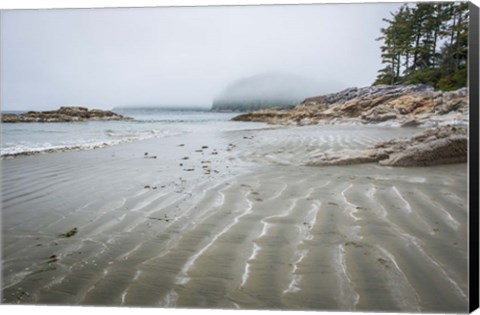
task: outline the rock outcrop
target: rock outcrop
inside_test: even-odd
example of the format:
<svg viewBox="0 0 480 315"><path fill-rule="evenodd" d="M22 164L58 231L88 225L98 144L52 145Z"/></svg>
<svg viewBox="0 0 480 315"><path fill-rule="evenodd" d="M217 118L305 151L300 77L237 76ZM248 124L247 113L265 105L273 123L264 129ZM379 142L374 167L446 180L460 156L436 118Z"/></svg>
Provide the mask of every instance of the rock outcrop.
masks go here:
<svg viewBox="0 0 480 315"><path fill-rule="evenodd" d="M236 116L232 120L239 121L253 121L284 125L306 125L344 123L378 123L392 120L397 121L399 125L408 126L418 125L429 122L448 122L453 121L468 122L468 92L466 87L452 92L434 91L431 87L424 85L379 85L362 88L352 88L336 93L315 97L308 98L291 110L266 109Z"/></svg>
<svg viewBox="0 0 480 315"><path fill-rule="evenodd" d="M85 107L71 106L66 107L60 107L60 109L53 111L43 111L41 112L31 111L21 114L1 114L1 121L4 123L31 122L68 122L75 121L98 120L129 120L131 118L106 110L93 109L89 110Z"/></svg>
<svg viewBox="0 0 480 315"><path fill-rule="evenodd" d="M323 154L312 159L307 165L312 166L343 165L378 162L382 165L389 166L427 166L440 164L459 163L467 161L468 147L468 137L466 129L449 126L443 126L443 127L427 129L411 138L394 139L376 144L374 147L363 150L358 150L342 151L331 154Z"/></svg>

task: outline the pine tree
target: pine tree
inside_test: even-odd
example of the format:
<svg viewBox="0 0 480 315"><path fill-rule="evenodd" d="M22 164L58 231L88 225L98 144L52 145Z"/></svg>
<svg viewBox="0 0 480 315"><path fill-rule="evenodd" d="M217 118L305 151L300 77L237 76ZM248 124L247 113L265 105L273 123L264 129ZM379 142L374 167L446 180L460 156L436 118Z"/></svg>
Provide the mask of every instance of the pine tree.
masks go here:
<svg viewBox="0 0 480 315"><path fill-rule="evenodd" d="M390 27L380 29L383 34L384 35L376 39L378 40L383 40L384 44L381 48L382 63L386 64L387 66L379 71L379 76L377 77L377 81L386 84L394 84L395 82L396 73L395 72L397 61L395 53L395 42L393 34L393 29ZM391 23L391 21L384 19L384 21Z"/></svg>
<svg viewBox="0 0 480 315"><path fill-rule="evenodd" d="M405 4L388 19L383 20L388 25L381 29L382 36L376 40L383 40L381 48L382 63L386 66L379 71L375 84L420 83L430 84L441 89L453 89L466 85L467 79L466 71L468 52L468 4L460 2L445 3L419 3L414 6Z"/></svg>

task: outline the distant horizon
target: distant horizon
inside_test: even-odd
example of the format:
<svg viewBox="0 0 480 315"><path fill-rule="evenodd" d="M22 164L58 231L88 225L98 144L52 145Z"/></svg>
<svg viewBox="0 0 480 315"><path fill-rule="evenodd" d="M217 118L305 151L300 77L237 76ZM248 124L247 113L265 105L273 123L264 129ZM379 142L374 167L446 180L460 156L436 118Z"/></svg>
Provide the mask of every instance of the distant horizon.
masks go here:
<svg viewBox="0 0 480 315"><path fill-rule="evenodd" d="M187 110L198 111L208 111L213 110L215 100L212 100L212 104L185 105L187 104L150 104L146 105L142 104L137 104L119 105L111 107L99 106L87 106L80 104L61 104L56 107L49 106L41 109L32 109L26 108L16 109L5 109L2 107L0 107L0 113L13 112L43 111L53 111L58 109L61 107L85 107L89 109L116 110L133 110L131 109L140 110L160 109L164 110L181 111ZM317 97L320 96L339 92L345 89L354 88L362 88L365 86L351 86L343 89L332 90L332 91L320 94L308 94L305 98ZM304 99L298 102L301 103Z"/></svg>
<svg viewBox="0 0 480 315"><path fill-rule="evenodd" d="M170 105L150 105L146 106L138 105L131 105L129 106L117 106L112 108L111 110L156 110L189 111L207 111L211 110L211 106L205 106L197 105L199 106L185 105L178 105L174 106Z"/></svg>
<svg viewBox="0 0 480 315"><path fill-rule="evenodd" d="M126 110L139 110L137 111L146 110L156 110L177 111L210 111L212 107L200 106L186 106L188 105L182 106L183 105L175 106L164 106L160 105L156 106L155 105L147 106L139 106L133 105L131 106L118 106L111 108L106 108L101 110L108 110L112 111L119 110L121 111ZM0 108L0 113L5 113L16 112L18 113L32 111L54 111L62 107L76 107L74 106L85 107L89 109L89 110L94 109L100 109L100 108L81 106L83 105L63 105L56 108L50 108L37 110L25 109L4 109Z"/></svg>

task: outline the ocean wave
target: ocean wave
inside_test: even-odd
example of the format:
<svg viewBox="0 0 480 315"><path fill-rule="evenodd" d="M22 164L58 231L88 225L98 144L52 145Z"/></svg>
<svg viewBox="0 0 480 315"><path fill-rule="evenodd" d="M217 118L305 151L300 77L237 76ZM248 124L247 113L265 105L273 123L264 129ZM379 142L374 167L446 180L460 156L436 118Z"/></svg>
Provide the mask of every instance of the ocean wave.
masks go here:
<svg viewBox="0 0 480 315"><path fill-rule="evenodd" d="M107 137L120 139L124 139L141 140L156 137L165 137L181 135L189 132L187 130L175 129L176 130L171 129L167 129L163 128L164 129L147 129L143 130L125 129L107 129L103 132Z"/></svg>
<svg viewBox="0 0 480 315"><path fill-rule="evenodd" d="M106 147L114 144L109 144L105 142L100 142L96 143L85 144L71 145L46 145L42 147L31 147L20 145L10 147L6 148L2 148L0 156L3 158L8 158L20 156L24 156L40 154L59 152L73 151L88 150Z"/></svg>
<svg viewBox="0 0 480 315"><path fill-rule="evenodd" d="M81 139L65 141L60 141L56 143L45 142L41 143L30 143L27 141L23 141L19 143L5 143L0 150L0 156L4 158L20 156L40 154L58 152L88 150L96 149L126 143L154 138L178 136L188 133L190 131L184 130L154 129L141 131L131 131L107 129L104 133L107 138L102 137L97 139Z"/></svg>

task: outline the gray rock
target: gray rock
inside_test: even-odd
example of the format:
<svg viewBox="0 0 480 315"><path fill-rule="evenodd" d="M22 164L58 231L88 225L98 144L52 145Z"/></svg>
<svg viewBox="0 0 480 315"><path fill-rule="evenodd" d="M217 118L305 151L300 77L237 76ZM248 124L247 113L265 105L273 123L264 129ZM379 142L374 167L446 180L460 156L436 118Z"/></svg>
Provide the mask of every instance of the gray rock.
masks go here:
<svg viewBox="0 0 480 315"><path fill-rule="evenodd" d="M411 118L409 119L407 119L401 122L401 127L416 127L420 125L421 124L417 119Z"/></svg>
<svg viewBox="0 0 480 315"><path fill-rule="evenodd" d="M75 121L98 120L128 120L132 118L109 111L95 109L89 110L85 107L71 106L66 107L61 107L57 110L53 111L44 111L40 112L30 111L19 115L13 114L3 114L0 120L4 123L31 122L68 122Z"/></svg>
<svg viewBox="0 0 480 315"><path fill-rule="evenodd" d="M441 164L460 163L467 162L468 144L468 140L466 136L462 135L452 135L454 136L440 139L432 139L428 142L415 145L407 148L399 152L391 154L387 159L379 161L380 165L393 166L428 166Z"/></svg>
<svg viewBox="0 0 480 315"><path fill-rule="evenodd" d="M394 139L378 143L374 147L363 150L357 150L343 151L332 154L323 154L316 157L309 162L306 166L352 165L353 164L378 162L382 165L389 166L427 166L440 164L461 163L467 161L468 143L467 130L463 128L458 128L450 126L444 126L444 127L428 129L418 134L411 138Z"/></svg>
<svg viewBox="0 0 480 315"><path fill-rule="evenodd" d="M248 121L265 122L270 124L291 125L302 125L325 124L349 122L353 120L359 120L363 123L378 123L386 121L394 121L415 120L421 123L427 123L435 121L448 121L446 114L458 113L462 115L461 120L468 116L468 92L465 88L450 92L434 91L431 87L424 85L398 85L392 86L382 85L359 88L351 88L335 93L308 98L293 108L280 110L271 108L244 114L234 117L233 120L240 121Z"/></svg>

